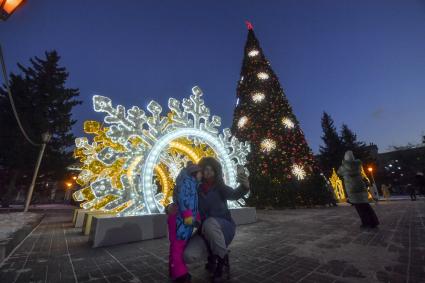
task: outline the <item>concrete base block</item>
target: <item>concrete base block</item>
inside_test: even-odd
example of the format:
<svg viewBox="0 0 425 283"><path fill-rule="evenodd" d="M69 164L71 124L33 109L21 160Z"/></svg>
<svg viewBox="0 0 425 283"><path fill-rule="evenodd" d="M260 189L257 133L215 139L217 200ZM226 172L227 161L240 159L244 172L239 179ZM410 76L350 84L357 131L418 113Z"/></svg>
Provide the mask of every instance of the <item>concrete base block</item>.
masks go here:
<svg viewBox="0 0 425 283"><path fill-rule="evenodd" d="M255 207L243 207L241 208L234 208L230 209L231 215L236 225L240 225L253 223L257 222L256 211Z"/></svg>
<svg viewBox="0 0 425 283"><path fill-rule="evenodd" d="M153 214L149 215L116 217L107 216L103 215L99 217L98 215L93 216L89 239L89 243L94 247L108 246L132 242L163 237L167 235L167 216L164 214Z"/></svg>
<svg viewBox="0 0 425 283"><path fill-rule="evenodd" d="M81 228L83 226L85 214L88 212L89 212L89 210L83 209L75 209L74 212L73 223L75 228Z"/></svg>
<svg viewBox="0 0 425 283"><path fill-rule="evenodd" d="M91 229L92 221L93 217L95 216L102 217L106 217L113 216L116 214L114 213L99 211L88 211L90 212L86 212L84 216L84 222L82 228L82 233L85 235L89 235Z"/></svg>

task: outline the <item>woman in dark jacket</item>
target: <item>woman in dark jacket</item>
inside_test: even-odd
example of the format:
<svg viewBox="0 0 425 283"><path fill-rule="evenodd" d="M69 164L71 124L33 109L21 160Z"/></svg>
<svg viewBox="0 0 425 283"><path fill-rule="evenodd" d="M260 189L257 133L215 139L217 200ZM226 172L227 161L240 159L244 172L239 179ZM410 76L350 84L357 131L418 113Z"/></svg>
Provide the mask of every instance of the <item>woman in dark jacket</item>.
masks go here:
<svg viewBox="0 0 425 283"><path fill-rule="evenodd" d="M374 211L370 205L368 201L368 193L367 184L363 178L361 172L362 164L360 160L356 160L353 155L352 151L346 151L342 164L338 170L338 175L342 176L344 183L345 188L347 192L349 202L354 205L361 219L362 223L361 227L373 228L380 224Z"/></svg>
<svg viewBox="0 0 425 283"><path fill-rule="evenodd" d="M205 157L199 163L203 173L203 181L199 188L198 198L199 204L199 211L202 223L201 229L201 235L194 235L190 240L185 250L185 261L188 263L202 260L208 256L208 266L210 271L213 272L213 280L219 281L222 276L223 266L227 260L228 246L233 239L236 230L236 226L231 216L227 203L228 200L237 200L243 197L249 190L249 184L248 177L244 174L238 174L238 181L241 185L235 190L224 184L222 168L219 162L215 159L211 157Z"/></svg>

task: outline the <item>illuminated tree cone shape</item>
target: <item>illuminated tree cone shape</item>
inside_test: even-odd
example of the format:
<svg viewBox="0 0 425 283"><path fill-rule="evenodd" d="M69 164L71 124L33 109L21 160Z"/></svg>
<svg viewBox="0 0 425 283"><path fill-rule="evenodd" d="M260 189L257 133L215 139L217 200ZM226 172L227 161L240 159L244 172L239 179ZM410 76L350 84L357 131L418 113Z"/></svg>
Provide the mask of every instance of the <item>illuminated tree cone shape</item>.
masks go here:
<svg viewBox="0 0 425 283"><path fill-rule="evenodd" d="M332 174L329 180L334 191L334 194L337 201L341 202L345 202L347 198L346 193L344 189L343 181L340 179L336 172L335 168L332 168ZM363 167L361 169L361 174L363 179L370 183L370 181ZM368 193L368 198L369 200L373 200L373 198L369 190Z"/></svg>
<svg viewBox="0 0 425 283"><path fill-rule="evenodd" d="M346 195L344 189L343 182L339 177L337 174L335 169L333 167L332 172L332 174L329 180L334 191L334 194L337 201L341 202L346 201Z"/></svg>
<svg viewBox="0 0 425 283"><path fill-rule="evenodd" d="M252 25L248 23L248 36L245 47L240 79L237 89L237 105L234 112L232 131L240 141L249 141L252 151L248 157L248 165L251 175L264 177L282 184L294 180L301 180L311 175L317 168L316 162L311 150L307 144L303 133L277 77L266 58L254 33Z"/></svg>
<svg viewBox="0 0 425 283"><path fill-rule="evenodd" d="M77 181L83 188L73 194L74 199L81 202L81 208L115 212L119 215L133 215L157 213L162 212L171 199L174 182L178 174L188 161L198 162L202 157L211 156L218 158L222 165L226 184L236 188L236 166L245 164L250 147L248 142L240 142L231 133L229 129L224 129L222 135L217 128L221 125L221 118L210 114L210 110L206 107L199 87L193 87L191 97L180 101L171 97L168 102L169 112L162 116L162 108L156 101L151 101L147 107L148 114L136 105L126 111L122 105L114 106L108 97L94 95L93 102L95 111L106 113L104 120L107 127L102 127L100 123L95 121L86 121L83 128L86 133L95 135L92 143L85 137L77 138L75 156L80 159L82 166ZM229 203L229 207L237 207L245 203L243 199Z"/></svg>

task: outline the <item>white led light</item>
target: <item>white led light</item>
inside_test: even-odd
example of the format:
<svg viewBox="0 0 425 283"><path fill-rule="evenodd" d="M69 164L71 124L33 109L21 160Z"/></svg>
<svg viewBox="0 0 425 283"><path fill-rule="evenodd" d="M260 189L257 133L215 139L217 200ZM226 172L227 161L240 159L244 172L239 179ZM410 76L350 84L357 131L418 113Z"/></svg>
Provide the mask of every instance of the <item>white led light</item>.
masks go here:
<svg viewBox="0 0 425 283"><path fill-rule="evenodd" d="M276 148L276 142L274 140L270 139L265 139L260 143L261 151L266 152L270 152Z"/></svg>
<svg viewBox="0 0 425 283"><path fill-rule="evenodd" d="M252 96L252 100L256 103L258 103L264 100L265 96L265 94L261 92L255 92L257 93L253 93Z"/></svg>
<svg viewBox="0 0 425 283"><path fill-rule="evenodd" d="M162 137L160 142L154 145L154 147L160 147L164 145L168 145L172 141L181 137L186 137L188 136L200 138L214 150L219 158L220 159L224 160L224 167L225 179L229 185L236 184L235 174L231 174L234 170L232 163L228 154L225 148L221 144L219 139L208 133L199 129L187 128L178 129ZM156 193L152 191L153 187L151 187L149 183L153 176L153 167L157 162L159 158L161 150L156 150L152 149L149 155L147 156L146 161L142 170L144 172L150 172L150 176L145 176L144 181L142 185L142 191L144 194L146 199L151 203L151 199L147 196ZM148 205L152 209L152 205Z"/></svg>
<svg viewBox="0 0 425 283"><path fill-rule="evenodd" d="M259 53L259 51L255 49L254 49L248 52L248 54L249 57L254 57L258 55Z"/></svg>
<svg viewBox="0 0 425 283"><path fill-rule="evenodd" d="M304 169L301 165L294 164L292 167L292 174L299 180L301 180L305 178L306 177L306 173Z"/></svg>
<svg viewBox="0 0 425 283"><path fill-rule="evenodd" d="M282 123L286 128L290 129L294 128L295 125L293 121L290 119L286 117L282 118Z"/></svg>
<svg viewBox="0 0 425 283"><path fill-rule="evenodd" d="M263 72L259 72L257 75L257 77L261 80L266 80L270 77L269 76L267 73Z"/></svg>
<svg viewBox="0 0 425 283"><path fill-rule="evenodd" d="M247 118L249 117L244 116L240 118L237 124L238 128L240 128L240 129L244 127L247 123L249 119Z"/></svg>

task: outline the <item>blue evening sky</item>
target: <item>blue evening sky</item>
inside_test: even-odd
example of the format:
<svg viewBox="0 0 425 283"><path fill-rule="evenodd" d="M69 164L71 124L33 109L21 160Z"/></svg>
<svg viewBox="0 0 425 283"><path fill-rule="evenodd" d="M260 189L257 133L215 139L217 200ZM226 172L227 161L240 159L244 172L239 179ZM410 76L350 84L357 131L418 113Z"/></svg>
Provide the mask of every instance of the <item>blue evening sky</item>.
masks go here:
<svg viewBox="0 0 425 283"><path fill-rule="evenodd" d="M193 85L199 85L204 91L206 102L212 113L222 116L225 127L231 126L236 90L247 32L244 23L245 18L253 22L256 34L290 101L312 148L317 152L321 139L320 117L323 111L329 112L337 124L346 123L356 132L361 140L377 143L382 152L390 145L402 145L408 142L418 143L425 128L425 1L413 0L349 0L235 1L193 1L39 0L28 0L26 5L6 22L0 24L0 40L4 50L9 71L16 71L16 62L27 63L31 56L42 56L45 50L56 49L62 57L62 64L70 71L69 86L80 88L83 105L74 110L74 117L79 120L74 130L77 135L81 135L82 122L86 119L101 119L102 115L92 112L91 95L99 94L111 97L116 104L146 106L151 99L155 99L165 107L168 97L182 98L188 96Z"/></svg>

